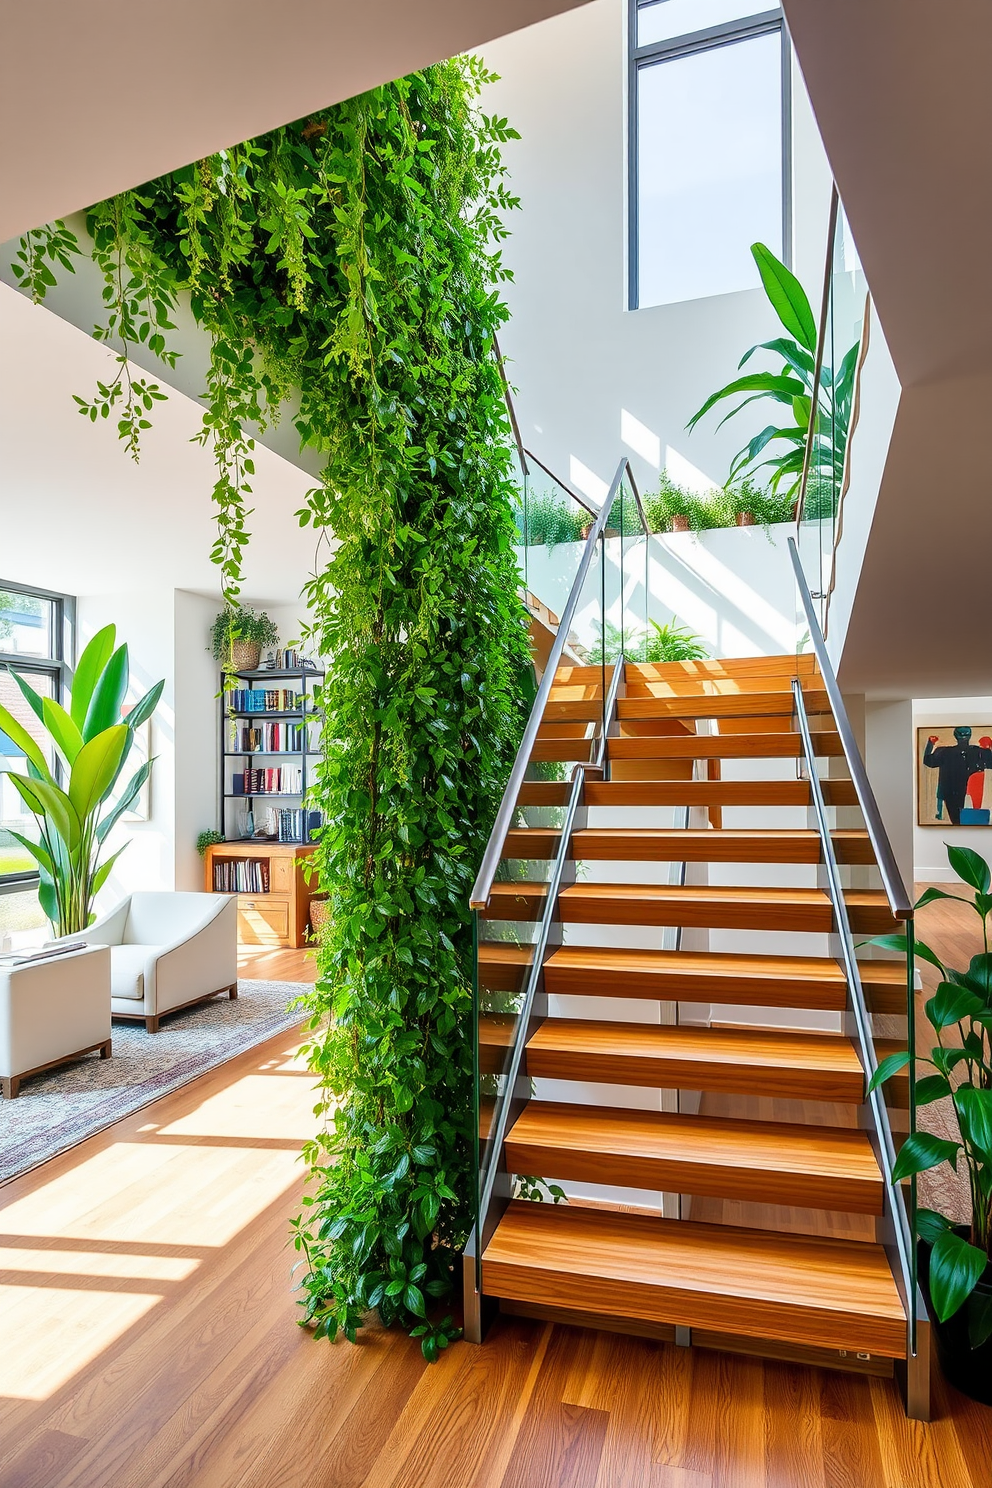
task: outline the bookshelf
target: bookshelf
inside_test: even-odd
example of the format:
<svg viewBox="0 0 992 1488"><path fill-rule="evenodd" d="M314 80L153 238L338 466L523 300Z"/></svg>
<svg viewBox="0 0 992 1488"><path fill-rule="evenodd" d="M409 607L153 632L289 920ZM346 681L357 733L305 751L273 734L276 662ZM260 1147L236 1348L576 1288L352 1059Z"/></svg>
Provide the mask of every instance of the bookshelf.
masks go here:
<svg viewBox="0 0 992 1488"><path fill-rule="evenodd" d="M265 668L234 672L221 677L219 771L221 828L226 842L208 848L205 859L206 891L238 894L239 939L243 944L298 947L305 944L311 893L303 872L306 860L316 850L310 836L321 820L305 803L318 745L318 721L313 702L314 689L323 679L323 671L311 668Z"/></svg>

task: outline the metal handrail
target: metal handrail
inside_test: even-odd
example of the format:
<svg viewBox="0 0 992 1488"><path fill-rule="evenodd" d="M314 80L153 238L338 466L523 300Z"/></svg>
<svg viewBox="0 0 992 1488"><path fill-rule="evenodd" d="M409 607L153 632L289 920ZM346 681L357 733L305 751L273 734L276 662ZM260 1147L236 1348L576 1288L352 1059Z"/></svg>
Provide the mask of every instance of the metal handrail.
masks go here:
<svg viewBox="0 0 992 1488"><path fill-rule="evenodd" d="M839 209L839 195L835 183L832 190L828 224L828 231L821 304L815 356L814 379L810 402L810 410L800 487L795 516L797 531L801 522L805 503L809 473L819 417L819 401L826 334L826 327L832 283L837 218Z"/></svg>
<svg viewBox="0 0 992 1488"><path fill-rule="evenodd" d="M798 727L806 762L812 802L819 832L824 865L839 939L843 964L854 1016L862 1066L869 1083L878 1066L868 1010L862 983L821 784L816 767L815 752L800 679L794 677L792 687ZM871 1112L877 1139L876 1155L883 1170L885 1191L892 1206L893 1228L904 1302L911 1327L911 1352L915 1352L915 1339L912 1333L915 1285L912 1230L901 1187L893 1182L892 1176L897 1154L887 1111L879 1089L869 1090L866 1101ZM907 1000L912 994L912 933L907 936Z"/></svg>
<svg viewBox="0 0 992 1488"><path fill-rule="evenodd" d="M523 452L525 456L537 466L567 495L588 513L594 520L598 513L597 509L577 493L565 482L558 476L538 457L529 449L524 448Z"/></svg>
<svg viewBox="0 0 992 1488"><path fill-rule="evenodd" d="M624 674L624 658L622 652L616 661L604 711L602 729L595 757L591 762L579 762L573 766L571 791L556 853L549 878L544 906L525 991L519 1014L506 1077L506 1090L512 1093L518 1078L525 1040L524 1035L541 981L544 959L576 815L582 798L586 774L603 771L607 746L607 731L616 703L619 686ZM486 1170L480 1176L479 1225L483 1225L491 1201L508 1124L511 1094L506 1094L501 1105L495 1128L489 1136Z"/></svg>
<svg viewBox="0 0 992 1488"><path fill-rule="evenodd" d="M549 654L544 673L514 761L487 846L470 896L470 907L474 910L486 909L488 904L506 835L511 826L517 801L548 700L585 581L614 500L625 477L636 491L628 460L624 457L620 461L608 494L591 528L569 596L559 620L557 632Z"/></svg>
<svg viewBox="0 0 992 1488"><path fill-rule="evenodd" d="M837 679L827 652L824 638L813 607L813 601L804 574L795 539L789 536L788 546L814 650L848 767L853 781L888 901L893 914L898 920L912 917L914 905L906 887L887 834L847 713Z"/></svg>

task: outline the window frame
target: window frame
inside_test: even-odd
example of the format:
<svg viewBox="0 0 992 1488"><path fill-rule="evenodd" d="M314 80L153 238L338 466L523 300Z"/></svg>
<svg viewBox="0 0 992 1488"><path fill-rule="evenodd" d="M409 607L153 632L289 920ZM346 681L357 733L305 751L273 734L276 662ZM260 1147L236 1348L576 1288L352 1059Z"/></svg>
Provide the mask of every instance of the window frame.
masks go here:
<svg viewBox="0 0 992 1488"><path fill-rule="evenodd" d="M74 596L0 578L0 592L16 593L44 600L52 605L51 648L55 654L51 656L26 656L0 648L0 669L51 678L53 698L64 706L72 682L74 661L76 622L76 602ZM0 873L0 895L21 892L36 885L40 876L37 869L14 873ZM55 775L60 782L63 773L56 756Z"/></svg>
<svg viewBox="0 0 992 1488"><path fill-rule="evenodd" d="M628 0L627 156L628 236L627 271L627 307L631 312L640 309L639 194L639 75L642 68L778 32L781 36L782 226L782 257L788 268L792 266L793 195L792 190L792 86L791 47L784 14L780 6L739 19L638 47L637 39L639 13L660 0Z"/></svg>

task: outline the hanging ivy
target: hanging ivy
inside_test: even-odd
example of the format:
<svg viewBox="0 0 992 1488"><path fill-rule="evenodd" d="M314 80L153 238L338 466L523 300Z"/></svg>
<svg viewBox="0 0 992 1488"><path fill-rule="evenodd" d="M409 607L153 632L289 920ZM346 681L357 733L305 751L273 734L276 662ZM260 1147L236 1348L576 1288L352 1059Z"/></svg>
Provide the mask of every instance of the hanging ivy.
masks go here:
<svg viewBox="0 0 992 1488"><path fill-rule="evenodd" d="M298 520L334 535L333 553L306 586L312 641L331 666L318 695L325 741L309 803L325 816L315 861L332 908L331 927L318 951L307 1054L320 1083L321 1130L305 1150L313 1181L294 1229L307 1319L319 1335L353 1337L366 1312L413 1329L429 1358L454 1335L445 1306L471 1218L470 888L519 733L529 655L514 558L510 442L493 340L507 313L500 297L502 216L516 202L506 192L498 147L514 131L479 112L477 97L488 76L477 59L459 59L425 70L198 163L92 209L88 224L106 287L105 335L122 353L139 342L163 357L180 294L212 341L201 438L215 453L216 560L228 598L238 595L248 524L254 437L296 390L295 427L326 462ZM135 455L157 387L129 376L126 366L81 407L91 419L118 415L119 434ZM24 244L23 284L38 297L70 255L63 224Z"/></svg>

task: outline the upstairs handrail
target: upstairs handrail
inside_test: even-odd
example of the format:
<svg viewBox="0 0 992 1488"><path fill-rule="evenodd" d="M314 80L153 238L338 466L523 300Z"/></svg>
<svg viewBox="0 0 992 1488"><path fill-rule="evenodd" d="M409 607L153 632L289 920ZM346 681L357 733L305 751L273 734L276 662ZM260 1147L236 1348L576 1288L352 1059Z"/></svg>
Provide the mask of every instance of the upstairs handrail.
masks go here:
<svg viewBox="0 0 992 1488"><path fill-rule="evenodd" d="M531 450L524 448L524 456L537 466L567 495L595 519L598 514L597 509L576 492L558 476L538 457Z"/></svg>
<svg viewBox="0 0 992 1488"><path fill-rule="evenodd" d="M831 197L821 303L816 346L813 387L811 392L810 409L800 487L795 516L797 532L800 526L805 506L809 475L819 418L819 399L822 382L822 371L833 274L837 217L839 210L839 194L834 183Z"/></svg>
<svg viewBox="0 0 992 1488"><path fill-rule="evenodd" d="M514 761L487 846L470 896L470 908L482 911L488 906L506 835L511 826L521 788L567 638L592 561L615 499L626 477L635 493L637 489L629 462L624 456L618 466L606 498L591 527L571 590L559 620L557 632L546 663L544 673Z"/></svg>
<svg viewBox="0 0 992 1488"><path fill-rule="evenodd" d="M824 637L817 619L794 537L789 536L788 546L811 640L849 771L854 785L891 911L896 918L905 920L912 916L914 907L892 849L843 700L838 681L827 652Z"/></svg>

